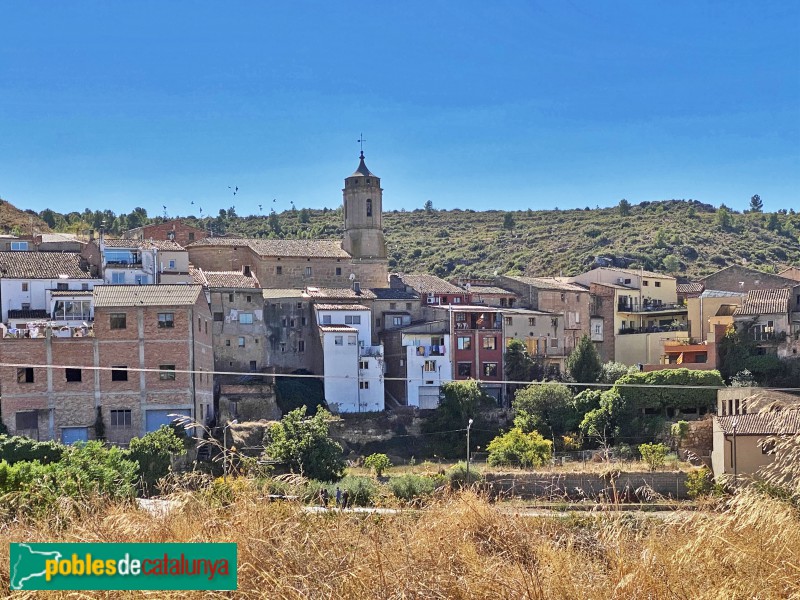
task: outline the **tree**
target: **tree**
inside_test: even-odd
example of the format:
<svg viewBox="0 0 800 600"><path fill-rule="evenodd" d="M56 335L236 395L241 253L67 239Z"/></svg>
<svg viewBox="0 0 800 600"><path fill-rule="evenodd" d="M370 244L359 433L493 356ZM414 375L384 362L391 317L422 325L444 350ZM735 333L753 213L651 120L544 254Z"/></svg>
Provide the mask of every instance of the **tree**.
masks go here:
<svg viewBox="0 0 800 600"><path fill-rule="evenodd" d="M505 374L508 380L513 381L528 382L534 379L534 372L536 368L536 361L530 356L524 343L517 339L513 339L508 343L504 357L504 366ZM510 388L514 390L518 389L519 384L510 384Z"/></svg>
<svg viewBox="0 0 800 600"><path fill-rule="evenodd" d="M759 213L763 212L763 202L758 194L751 196L750 203L750 212Z"/></svg>
<svg viewBox="0 0 800 600"><path fill-rule="evenodd" d="M566 362L567 371L571 376L573 380L579 383L596 383L602 374L602 363L598 351L588 335L584 334L579 341L575 348L570 354Z"/></svg>
<svg viewBox="0 0 800 600"><path fill-rule="evenodd" d="M302 223L308 223L310 220L310 214L308 209L306 208L302 208L299 213L299 222Z"/></svg>
<svg viewBox="0 0 800 600"><path fill-rule="evenodd" d="M487 446L488 456L487 462L491 466L519 466L524 468L540 466L552 457L553 442L545 439L536 431L525 433L520 427L514 427L508 432L494 438Z"/></svg>
<svg viewBox="0 0 800 600"><path fill-rule="evenodd" d="M431 200L427 200L424 205L424 209L426 213L431 213L434 211L433 204Z"/></svg>
<svg viewBox="0 0 800 600"><path fill-rule="evenodd" d="M514 425L526 433L534 431L547 432L552 439L575 429L579 421L579 417L574 411L572 394L566 385L558 383L544 383L542 384L532 384L522 389L518 390L512 403L512 407L515 412Z"/></svg>
<svg viewBox="0 0 800 600"><path fill-rule="evenodd" d="M771 213L768 220L767 228L771 231L781 232L781 225L778 217L776 213Z"/></svg>
<svg viewBox="0 0 800 600"><path fill-rule="evenodd" d="M306 419L306 406L288 412L280 421L269 428L265 436L265 453L272 458L285 462L291 469L311 478L327 481L332 481L341 477L345 467L341 445L329 437L329 425L330 413L321 409L312 417Z"/></svg>
<svg viewBox="0 0 800 600"><path fill-rule="evenodd" d="M730 211L722 204L717 211L716 216L716 222L720 229L725 230L730 230L732 227L732 217Z"/></svg>
<svg viewBox="0 0 800 600"><path fill-rule="evenodd" d="M680 261L676 255L672 254L668 254L663 260L663 265L665 270L670 273L677 273L680 269L681 265Z"/></svg>
<svg viewBox="0 0 800 600"><path fill-rule="evenodd" d="M630 216L631 204L624 198L620 200L618 207L620 216Z"/></svg>
<svg viewBox="0 0 800 600"><path fill-rule="evenodd" d="M364 466L374 471L378 478L382 477L383 472L392 466L390 460L386 454L380 453L374 453L367 457L364 462Z"/></svg>
<svg viewBox="0 0 800 600"><path fill-rule="evenodd" d="M661 443L645 443L638 446L643 460L648 464L650 471L654 471L664 464L669 448L665 445Z"/></svg>
<svg viewBox="0 0 800 600"><path fill-rule="evenodd" d="M276 235L280 234L282 230L279 219L277 214L274 209L270 211L268 219L269 226Z"/></svg>
<svg viewBox="0 0 800 600"><path fill-rule="evenodd" d="M504 216L503 228L509 230L513 232L515 225L515 220L512 212L506 212Z"/></svg>
<svg viewBox="0 0 800 600"><path fill-rule="evenodd" d="M168 473L171 465L171 459L173 454L182 455L186 452L183 440L177 435L172 427L162 425L158 430L148 433L144 437L131 439L128 451L128 459L138 462L140 479L146 492L153 490L159 480Z"/></svg>
<svg viewBox="0 0 800 600"><path fill-rule="evenodd" d="M599 383L613 384L623 376L633 372L639 372L636 366L628 366L618 362L612 361L608 361L602 365L601 375L599 379Z"/></svg>

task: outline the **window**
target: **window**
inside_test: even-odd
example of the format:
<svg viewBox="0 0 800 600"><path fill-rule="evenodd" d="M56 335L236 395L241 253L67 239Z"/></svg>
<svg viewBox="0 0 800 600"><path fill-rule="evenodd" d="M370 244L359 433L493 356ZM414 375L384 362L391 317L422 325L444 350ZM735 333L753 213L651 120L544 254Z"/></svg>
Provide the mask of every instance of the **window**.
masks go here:
<svg viewBox="0 0 800 600"><path fill-rule="evenodd" d="M226 339L225 342L225 346L230 347L231 345L231 341L230 339Z"/></svg>
<svg viewBox="0 0 800 600"><path fill-rule="evenodd" d="M367 198L366 203L366 216L371 218L372 214L372 200Z"/></svg>
<svg viewBox="0 0 800 600"><path fill-rule="evenodd" d="M189 232L188 235L188 240L190 243L194 241L195 241L195 233L193 232Z"/></svg>
<svg viewBox="0 0 800 600"><path fill-rule="evenodd" d="M405 304L406 310L411 310L412 308L412 303L409 302ZM800 298L799 296L798 304L800 304Z"/></svg>
<svg viewBox="0 0 800 600"><path fill-rule="evenodd" d="M198 317L197 322L197 327L199 333L202 329L202 322L200 317Z"/></svg>
<svg viewBox="0 0 800 600"><path fill-rule="evenodd" d="M457 296L454 296L452 299L452 303L457 304L457 303L461 303L461 297Z"/></svg>
<svg viewBox="0 0 800 600"><path fill-rule="evenodd" d="M34 383L34 371L33 367L23 367L21 368L17 368L17 383Z"/></svg>
<svg viewBox="0 0 800 600"><path fill-rule="evenodd" d="M483 375L487 377L493 377L497 376L498 368L498 364L494 362L483 363Z"/></svg>
<svg viewBox="0 0 800 600"><path fill-rule="evenodd" d="M174 313L158 313L158 328L174 328Z"/></svg>
<svg viewBox="0 0 800 600"><path fill-rule="evenodd" d="M493 335L492 337L484 337L482 345L483 349L492 350L496 350L496 339Z"/></svg>
<svg viewBox="0 0 800 600"><path fill-rule="evenodd" d="M661 283L660 281L656 281L655 283L655 287L661 287Z"/></svg>
<svg viewBox="0 0 800 600"><path fill-rule="evenodd" d="M423 367L423 371L426 372L435 372L436 370L436 361L434 360L426 360L424 363Z"/></svg>
<svg viewBox="0 0 800 600"><path fill-rule="evenodd" d="M295 327L295 319L293 318L292 317L289 321L289 326L293 328Z"/></svg>
<svg viewBox="0 0 800 600"><path fill-rule="evenodd" d="M87 283L82 283L81 286L81 290L84 291L88 291L89 289L89 284Z"/></svg>
<svg viewBox="0 0 800 600"><path fill-rule="evenodd" d="M312 274L312 267L305 267L305 271L304 272L305 276L310 277Z"/></svg>
<svg viewBox="0 0 800 600"><path fill-rule="evenodd" d="M534 317L530 317L529 316L528 321L529 326L535 326L536 324L536 318Z"/></svg>
<svg viewBox="0 0 800 600"><path fill-rule="evenodd" d="M334 340L334 344L337 346L343 346L343 336L335 336Z"/></svg>
<svg viewBox="0 0 800 600"><path fill-rule="evenodd" d="M224 320L224 313L222 312L214 312L213 315L213 320L216 322L223 322Z"/></svg>
<svg viewBox="0 0 800 600"><path fill-rule="evenodd" d="M346 315L345 318L345 324L351 325L355 324L359 324L361 323L361 319L360 315Z"/></svg>
<svg viewBox="0 0 800 600"><path fill-rule="evenodd" d="M307 324L307 319L304 315L301 319L301 326L306 326Z"/></svg>
<svg viewBox="0 0 800 600"><path fill-rule="evenodd" d="M369 366L369 362L367 361L360 361L359 364L359 368L362 370L368 370Z"/></svg>
<svg viewBox="0 0 800 600"><path fill-rule="evenodd" d="M357 336L353 335L349 335L348 338L348 345L357 345Z"/></svg>
<svg viewBox="0 0 800 600"><path fill-rule="evenodd" d="M128 375L127 366L113 366L111 373L111 381L128 381Z"/></svg>
<svg viewBox="0 0 800 600"><path fill-rule="evenodd" d="M28 242L26 241L20 241L16 242L11 242L11 250L14 251L27 251L28 249Z"/></svg>
<svg viewBox="0 0 800 600"><path fill-rule="evenodd" d="M457 370L459 377L472 377L472 364L464 362L465 363L458 363Z"/></svg>
<svg viewBox="0 0 800 600"><path fill-rule="evenodd" d="M240 313L239 316L239 323L242 324L253 324L253 314L251 313Z"/></svg>
<svg viewBox="0 0 800 600"><path fill-rule="evenodd" d="M505 317L504 320L505 325L511 326L513 322L511 317Z"/></svg>
<svg viewBox="0 0 800 600"><path fill-rule="evenodd" d="M168 268L171 269L175 269L176 267L176 261L174 260L169 260L168 263Z"/></svg>
<svg viewBox="0 0 800 600"><path fill-rule="evenodd" d="M369 382L367 381L360 381L359 384L359 388L362 389L369 389Z"/></svg>
<svg viewBox="0 0 800 600"><path fill-rule="evenodd" d="M627 286L628 285L631 283L631 279L630 278L626 278L625 280L624 278L624 282Z"/></svg>
<svg viewBox="0 0 800 600"><path fill-rule="evenodd" d="M402 317L400 316L394 316L392 322L393 322L393 326L401 326L402 324Z"/></svg>
<svg viewBox="0 0 800 600"><path fill-rule="evenodd" d="M279 345L279 350L281 353L285 353L286 351L286 343L284 342L280 342Z"/></svg>
<svg viewBox="0 0 800 600"><path fill-rule="evenodd" d="M176 380L175 365L159 365L159 380Z"/></svg>
<svg viewBox="0 0 800 600"><path fill-rule="evenodd" d="M276 266L276 275L283 275L282 266Z"/></svg>
<svg viewBox="0 0 800 600"><path fill-rule="evenodd" d="M65 291L69 289L68 283L62 282L60 282L56 284L56 289L61 291Z"/></svg>
<svg viewBox="0 0 800 600"><path fill-rule="evenodd" d="M565 293L561 293L560 296L561 301L565 301L565 295L566 297Z"/></svg>
<svg viewBox="0 0 800 600"><path fill-rule="evenodd" d="M66 368L65 370L66 382L81 382L81 369L71 368Z"/></svg>
<svg viewBox="0 0 800 600"><path fill-rule="evenodd" d="M119 409L115 410L110 410L110 426L113 428L131 428L132 424L132 411L128 409Z"/></svg>
<svg viewBox="0 0 800 600"><path fill-rule="evenodd" d="M558 338L554 337L550 337L552 338L549 338L549 344L550 348L558 348L559 346L559 342Z"/></svg>
<svg viewBox="0 0 800 600"><path fill-rule="evenodd" d="M125 329L127 326L127 315L124 313L111 313L109 316L109 327L112 329Z"/></svg>
<svg viewBox="0 0 800 600"><path fill-rule="evenodd" d="M234 301L234 293L229 293L228 298L229 303L233 303Z"/></svg>
<svg viewBox="0 0 800 600"><path fill-rule="evenodd" d="M238 338L238 347L242 347L241 348L245 347L245 338L241 336L239 337Z"/></svg>
<svg viewBox="0 0 800 600"><path fill-rule="evenodd" d="M298 352L300 353L304 353L305 351L305 344L304 340L299 340L298 343Z"/></svg>
<svg viewBox="0 0 800 600"><path fill-rule="evenodd" d="M331 324L331 315L322 315L322 323L323 325L327 325Z"/></svg>
<svg viewBox="0 0 800 600"><path fill-rule="evenodd" d="M551 321L551 325L553 328L557 328L558 326L558 318L552 318Z"/></svg>
<svg viewBox="0 0 800 600"><path fill-rule="evenodd" d="M471 337L457 337L457 348L460 350L471 350Z"/></svg>
<svg viewBox="0 0 800 600"><path fill-rule="evenodd" d="M378 328L381 326L381 320L380 318L376 318L375 321L375 327Z"/></svg>
<svg viewBox="0 0 800 600"><path fill-rule="evenodd" d="M335 271L335 275L337 276L341 276L342 275L342 271L341 267L336 267Z"/></svg>
<svg viewBox="0 0 800 600"><path fill-rule="evenodd" d="M123 272L112 272L111 281L112 284L124 284L126 283L125 278L125 273Z"/></svg>
<svg viewBox="0 0 800 600"><path fill-rule="evenodd" d="M22 283L22 292L28 292L29 290L29 284L27 283Z"/></svg>
<svg viewBox="0 0 800 600"><path fill-rule="evenodd" d="M247 295L246 297L246 301L247 303L251 303L252 301L252 297L251 295Z"/></svg>
<svg viewBox="0 0 800 600"><path fill-rule="evenodd" d="M647 280L643 280L642 283L643 287L645 287L649 286L649 281Z"/></svg>
<svg viewBox="0 0 800 600"><path fill-rule="evenodd" d="M15 413L16 427L17 430L25 430L38 429L38 416L37 411L20 411Z"/></svg>
<svg viewBox="0 0 800 600"><path fill-rule="evenodd" d="M389 306L390 310L396 310L397 306L397 303L395 302L391 302Z"/></svg>
<svg viewBox="0 0 800 600"><path fill-rule="evenodd" d="M253 372L257 371L257 361L253 360L249 361L249 368L251 372Z"/></svg>

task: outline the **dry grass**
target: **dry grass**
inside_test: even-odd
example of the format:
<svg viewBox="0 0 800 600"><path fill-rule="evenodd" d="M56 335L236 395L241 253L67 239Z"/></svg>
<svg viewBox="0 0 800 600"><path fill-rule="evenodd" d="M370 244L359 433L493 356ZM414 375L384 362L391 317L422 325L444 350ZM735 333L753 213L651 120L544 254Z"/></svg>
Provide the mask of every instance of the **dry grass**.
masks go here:
<svg viewBox="0 0 800 600"><path fill-rule="evenodd" d="M239 544L239 590L235 594L202 592L205 597L280 598L421 598L800 598L800 515L785 503L744 491L723 512L694 514L677 523L621 517L530 518L506 513L471 493L446 497L422 511L395 515L307 514L296 504L263 502L255 489L239 482L231 505L212 507L202 492L180 493L181 507L164 517L154 517L129 505L78 508L71 524L56 533L51 521L35 523L12 522L3 526L0 547L0 575L8 581L8 541L188 542L229 541ZM141 593L96 593L92 597L132 597ZM157 592L150 597L177 597L181 594ZM34 593L16 592L14 598L34 597ZM69 597L67 592L47 597Z"/></svg>

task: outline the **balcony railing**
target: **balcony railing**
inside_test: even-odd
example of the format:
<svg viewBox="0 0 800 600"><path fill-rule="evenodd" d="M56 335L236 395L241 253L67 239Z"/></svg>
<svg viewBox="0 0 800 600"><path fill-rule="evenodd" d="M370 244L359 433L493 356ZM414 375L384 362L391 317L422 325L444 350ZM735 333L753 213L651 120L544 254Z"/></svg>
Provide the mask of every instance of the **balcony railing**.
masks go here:
<svg viewBox="0 0 800 600"><path fill-rule="evenodd" d="M683 331L688 331L688 325L683 323L682 324L666 326L643 327L637 328L621 328L618 330L618 334L623 335L627 334L648 333L670 332Z"/></svg>
<svg viewBox="0 0 800 600"><path fill-rule="evenodd" d="M379 358L383 356L384 351L383 346L365 346L360 349L360 357L374 357Z"/></svg>
<svg viewBox="0 0 800 600"><path fill-rule="evenodd" d="M637 303L632 304L624 302L618 302L618 312L639 313L645 313L663 311L673 311L688 310L685 304L671 303L665 303L649 302L645 301L641 306Z"/></svg>

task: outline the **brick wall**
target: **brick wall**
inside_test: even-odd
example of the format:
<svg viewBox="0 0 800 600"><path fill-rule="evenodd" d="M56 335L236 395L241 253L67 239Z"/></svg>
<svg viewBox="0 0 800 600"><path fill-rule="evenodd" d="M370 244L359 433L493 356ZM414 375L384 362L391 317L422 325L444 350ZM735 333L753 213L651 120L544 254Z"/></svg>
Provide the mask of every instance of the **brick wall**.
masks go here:
<svg viewBox="0 0 800 600"><path fill-rule="evenodd" d="M184 247L193 242L208 237L208 233L205 230L186 225L181 221L175 220L152 225L148 225L136 230L139 238L147 240L151 239L156 240L167 240L174 239L175 242ZM169 237L174 231L174 238Z"/></svg>
<svg viewBox="0 0 800 600"><path fill-rule="evenodd" d="M614 289L600 284L592 283L590 286L590 292L594 298L594 302L595 308L593 316L600 316L603 320L603 342L597 343L597 348L603 362L611 361L615 359L615 343L617 332L615 328L615 293Z"/></svg>

